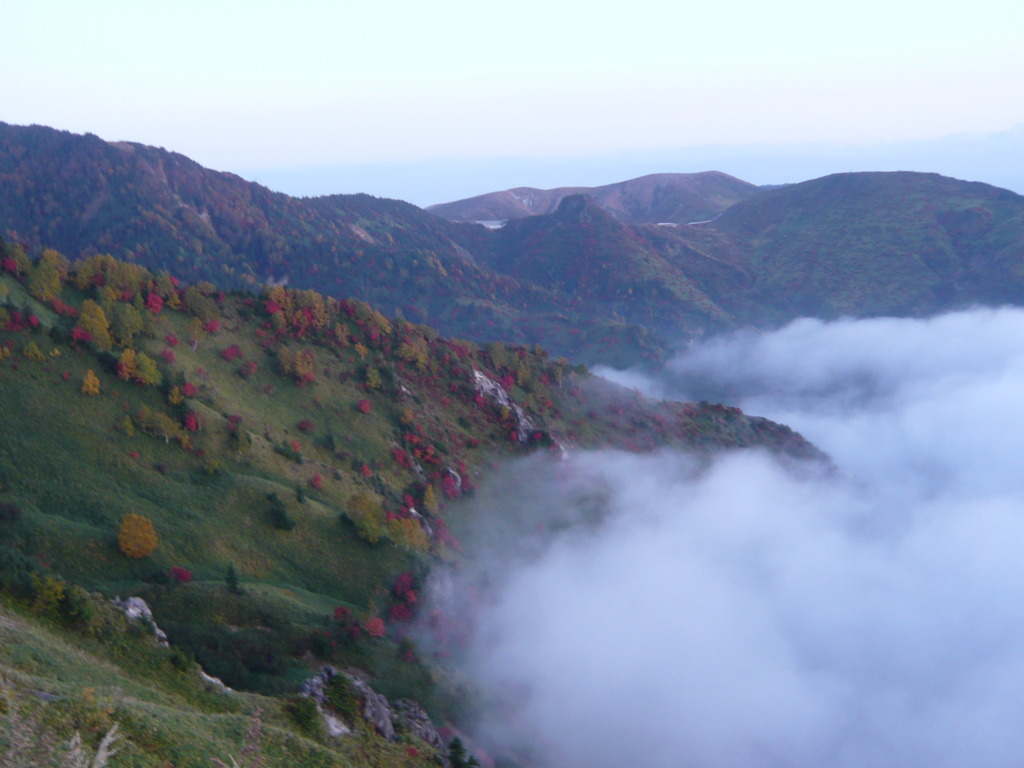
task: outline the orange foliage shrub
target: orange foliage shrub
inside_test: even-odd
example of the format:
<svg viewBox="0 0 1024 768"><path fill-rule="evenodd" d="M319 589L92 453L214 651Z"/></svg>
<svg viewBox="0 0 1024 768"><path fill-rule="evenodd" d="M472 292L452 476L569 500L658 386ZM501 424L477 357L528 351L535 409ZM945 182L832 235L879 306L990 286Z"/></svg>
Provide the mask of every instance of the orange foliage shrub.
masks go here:
<svg viewBox="0 0 1024 768"><path fill-rule="evenodd" d="M118 542L120 550L128 557L136 559L148 556L157 548L158 540L153 524L148 518L135 514L128 514L123 519L118 532Z"/></svg>

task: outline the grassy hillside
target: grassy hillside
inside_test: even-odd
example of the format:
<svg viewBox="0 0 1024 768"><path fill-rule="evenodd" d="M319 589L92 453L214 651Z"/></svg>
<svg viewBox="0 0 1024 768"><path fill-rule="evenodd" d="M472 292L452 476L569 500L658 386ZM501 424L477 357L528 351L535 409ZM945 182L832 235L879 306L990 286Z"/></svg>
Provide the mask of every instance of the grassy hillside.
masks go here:
<svg viewBox="0 0 1024 768"><path fill-rule="evenodd" d="M431 328L384 316L365 303L277 287L258 296L222 293L210 283L185 287L170 276L100 255L72 265L54 250L31 259L16 245L2 244L0 262L0 582L7 597L0 626L29 638L21 648L67 643L96 658L82 665L128 664L134 651L111 655L102 650L113 631L103 596L134 595L146 598L174 651L152 651L184 676L167 681L146 671L110 671L128 677L118 689L155 688L152 698L197 676L192 659L232 687L275 697L295 696L299 683L325 662L362 671L380 694L419 701L437 725L459 722L468 699L457 680L418 650L407 633L417 609L416 592L432 566L462 557L455 535L469 506L461 504L497 460L526 453L603 446L641 451L669 444L700 451L757 445L811 457L816 452L791 430L721 405L654 402L601 383L564 359L552 359L541 349L495 343L486 347L438 336ZM33 683L35 651L19 656L13 638L3 665L18 687L62 696L60 663ZM188 722L213 694L195 692L168 721ZM230 728L239 729L253 697L229 698ZM199 735L195 754L224 746L221 737ZM83 678L68 696L93 686ZM281 714L287 707L277 698L269 710ZM193 758L164 757L187 766ZM283 728L299 724L280 715ZM380 741L367 731L365 745Z"/></svg>

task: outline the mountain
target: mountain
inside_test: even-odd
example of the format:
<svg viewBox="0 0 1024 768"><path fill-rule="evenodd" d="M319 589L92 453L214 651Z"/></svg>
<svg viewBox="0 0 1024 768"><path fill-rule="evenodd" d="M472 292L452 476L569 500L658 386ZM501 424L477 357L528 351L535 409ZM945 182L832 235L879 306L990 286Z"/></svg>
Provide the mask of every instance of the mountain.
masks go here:
<svg viewBox="0 0 1024 768"><path fill-rule="evenodd" d="M888 315L911 316L940 312L976 304L1024 304L1024 196L986 184L961 181L933 174L893 172L837 174L768 191L735 205L706 227L723 238L715 247L748 275L749 283L721 298L736 318L752 324L779 323L803 315L823 317Z"/></svg>
<svg viewBox="0 0 1024 768"><path fill-rule="evenodd" d="M336 195L302 200L274 192L230 174L208 170L179 154L137 144L113 143L38 126L23 127L0 124L0 233L35 249L52 246L73 259L105 252L155 270L169 270L182 280L213 282L226 288L256 289L271 282L364 300L416 322L427 322L446 333L484 341L498 339L532 344L543 342L555 352L590 360L601 359L601 352L589 353L584 339L636 335L638 329L626 327L597 311L565 315L566 298L541 285L525 284L484 266L494 238L481 226L451 223L406 203L360 195ZM660 354L657 345L633 345L630 361Z"/></svg>
<svg viewBox="0 0 1024 768"><path fill-rule="evenodd" d="M736 325L733 317L706 292L704 283L713 284L715 271L725 280L744 280L737 270L692 246L704 232L695 229L693 236L684 236L673 227L627 225L614 218L586 195L565 196L553 213L510 221L494 233L489 266L522 282L546 286L567 297L566 309L581 313L599 308L607 315L617 316L664 337L701 328L725 329Z"/></svg>
<svg viewBox="0 0 1024 768"><path fill-rule="evenodd" d="M546 190L524 187L486 194L453 202L429 206L426 210L453 222L482 222L505 221L554 212L564 197L586 193L601 208L620 221L630 223L669 223L684 224L713 218L733 204L754 194L758 188L754 185L720 172L710 171L701 173L653 174L622 182L596 187L566 187Z"/></svg>
<svg viewBox="0 0 1024 768"><path fill-rule="evenodd" d="M278 194L233 175L211 171L171 151L33 127L0 126L0 231L32 248L55 247L73 258L107 252L154 270L168 270L181 279L255 290L271 283L316 290L338 298L355 298L416 323L429 323L443 333L484 343L499 340L542 347L581 362L626 366L663 359L667 351L692 337L749 326L776 325L803 315L929 314L976 303L1024 303L1021 196L994 187L929 174L902 172L840 174L772 189L758 189L723 174L657 175L592 190L596 197L559 191L543 201L551 211L512 219L499 229L448 221L404 202L353 194L301 199ZM701 213L680 203L679 189L713 206ZM701 224L672 224L670 210L690 211L676 219L712 218ZM622 219L647 215L661 223L633 223Z"/></svg>
<svg viewBox="0 0 1024 768"><path fill-rule="evenodd" d="M651 332L654 343L749 326L774 326L802 316L918 316L980 304L1024 304L1024 198L1012 192L976 182L966 182L931 174L896 172L840 174L763 191L733 205L712 221L690 226L633 225L619 222L587 196L566 196L554 212L510 221L493 233L494 246L487 252L488 266L521 282L542 285L570 297L567 308L580 313L597 306Z"/></svg>
<svg viewBox="0 0 1024 768"><path fill-rule="evenodd" d="M758 447L802 458L821 459L820 453L790 429L721 404L657 402L609 384L539 348L493 342L485 347L439 335L431 327L384 315L363 301L325 297L317 292L268 285L260 294L229 292L100 254L75 262L48 248L33 259L17 244L0 241L0 574L0 687L17 694L31 717L18 722L16 709L4 703L0 723L43 745L42 731L73 723L93 746L115 722L132 745L123 759L136 766L199 765L224 757L253 707L262 711L270 765L433 765L444 752L438 726L457 727L473 712L471 693L426 647L457 652L457 629L441 609L430 614L431 641L411 629L431 570L460 564L469 498L498 462L532 455L572 467L571 454L592 447L644 452L668 446L702 455L734 448ZM349 684L320 676L328 709L354 733L342 740L328 735L310 698L296 697L301 684L326 665L353 673ZM115 595L143 597L171 646L161 646L146 619L131 621L109 603ZM199 666L236 690L228 691L201 676Z"/></svg>

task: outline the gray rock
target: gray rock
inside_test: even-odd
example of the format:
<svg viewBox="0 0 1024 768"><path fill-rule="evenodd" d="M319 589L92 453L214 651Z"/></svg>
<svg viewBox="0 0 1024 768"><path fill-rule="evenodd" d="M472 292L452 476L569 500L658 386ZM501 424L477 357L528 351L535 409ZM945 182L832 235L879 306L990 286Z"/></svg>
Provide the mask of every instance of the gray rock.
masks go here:
<svg viewBox="0 0 1024 768"><path fill-rule="evenodd" d="M140 621L151 627L159 644L165 647L169 645L166 634L155 622L151 611L144 599L135 596L131 596L123 600L117 596L109 602L122 610L129 619Z"/></svg>
<svg viewBox="0 0 1024 768"><path fill-rule="evenodd" d="M525 444L529 438L531 431L535 429L535 425L522 408L511 399L499 383L489 378L478 370L474 370L474 385L477 393L499 406L508 408L515 419L518 443Z"/></svg>
<svg viewBox="0 0 1024 768"><path fill-rule="evenodd" d="M373 690L366 681L329 665L324 667L315 675L304 682L300 689L300 693L313 699L317 704L329 732L338 731L335 735L342 735L351 731L332 715L322 710L327 703L326 689L331 680L340 675L344 675L351 683L363 700L362 716L371 723L380 735L391 741L396 740L391 709L387 699ZM339 725L346 730L341 731Z"/></svg>
<svg viewBox="0 0 1024 768"><path fill-rule="evenodd" d="M412 735L444 753L445 744L433 723L423 708L415 702L407 699L399 699L394 702L394 721L396 725L407 728Z"/></svg>
<svg viewBox="0 0 1024 768"><path fill-rule="evenodd" d="M363 698L363 717L372 724L377 732L389 741L395 741L395 733L393 721L393 715L388 700L382 695L376 692L364 681L356 677L349 675L350 681Z"/></svg>

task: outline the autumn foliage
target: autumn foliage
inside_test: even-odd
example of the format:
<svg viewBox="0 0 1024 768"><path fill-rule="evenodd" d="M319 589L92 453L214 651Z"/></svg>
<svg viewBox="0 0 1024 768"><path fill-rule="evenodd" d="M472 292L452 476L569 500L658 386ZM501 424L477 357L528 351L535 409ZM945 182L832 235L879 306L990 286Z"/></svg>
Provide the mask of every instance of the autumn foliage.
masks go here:
<svg viewBox="0 0 1024 768"><path fill-rule="evenodd" d="M133 514L128 514L123 519L118 532L118 545L123 554L134 559L142 558L151 554L157 548L158 538L153 525L149 519L141 515Z"/></svg>
<svg viewBox="0 0 1024 768"><path fill-rule="evenodd" d="M86 371L84 376L81 388L81 392L87 395L94 396L100 394L100 381L93 371L91 369Z"/></svg>

